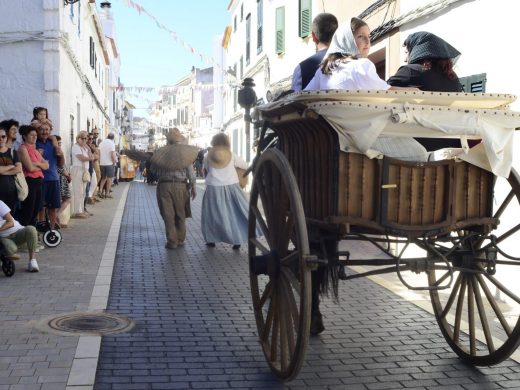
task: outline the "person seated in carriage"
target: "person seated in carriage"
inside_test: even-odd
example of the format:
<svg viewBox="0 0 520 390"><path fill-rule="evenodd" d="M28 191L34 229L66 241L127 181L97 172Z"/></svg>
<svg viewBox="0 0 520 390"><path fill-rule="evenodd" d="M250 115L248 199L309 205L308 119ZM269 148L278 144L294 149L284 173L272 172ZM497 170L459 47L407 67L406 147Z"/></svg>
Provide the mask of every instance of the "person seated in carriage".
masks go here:
<svg viewBox="0 0 520 390"><path fill-rule="evenodd" d="M350 21L342 24L336 31L326 54L314 76L305 89L310 90L342 89L351 90L418 90L415 88L407 88L390 85L379 77L374 64L367 58L371 46L370 39L370 30L366 22L353 16ZM387 156L405 160L424 161L428 160L428 154L425 148L418 142L412 138L394 138L380 136L371 147Z"/></svg>
<svg viewBox="0 0 520 390"><path fill-rule="evenodd" d="M406 88L389 85L377 75L375 65L367 58L371 46L370 39L370 30L366 22L353 16L348 22L342 24L336 31L326 54L314 76L305 89L306 91L311 90L341 89L354 90L362 89L367 90L418 90L414 88ZM411 137L401 138L395 138L380 136L371 147L384 155L404 160L421 161L428 161L428 153L422 145ZM311 334L320 334L324 329L322 316L319 310L319 292L323 292L323 279L329 277L320 269L313 274L313 286ZM344 273L344 269L340 267L339 274L340 279ZM329 248L330 252L335 252L335 248ZM317 272L322 272L318 277Z"/></svg>

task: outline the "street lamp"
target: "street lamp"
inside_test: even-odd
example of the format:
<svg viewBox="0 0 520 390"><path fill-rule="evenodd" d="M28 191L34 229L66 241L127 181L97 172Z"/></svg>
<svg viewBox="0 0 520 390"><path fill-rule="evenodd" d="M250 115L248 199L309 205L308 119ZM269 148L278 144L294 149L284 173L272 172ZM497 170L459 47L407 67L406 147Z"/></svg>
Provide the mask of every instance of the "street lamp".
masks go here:
<svg viewBox="0 0 520 390"><path fill-rule="evenodd" d="M253 78L245 78L242 83L242 88L238 92L238 102L241 107L245 109L244 119L245 121L246 145L246 160L250 161L251 138L250 135L250 124L252 120L250 113L251 108L255 105L257 99L256 94L253 88L255 85Z"/></svg>

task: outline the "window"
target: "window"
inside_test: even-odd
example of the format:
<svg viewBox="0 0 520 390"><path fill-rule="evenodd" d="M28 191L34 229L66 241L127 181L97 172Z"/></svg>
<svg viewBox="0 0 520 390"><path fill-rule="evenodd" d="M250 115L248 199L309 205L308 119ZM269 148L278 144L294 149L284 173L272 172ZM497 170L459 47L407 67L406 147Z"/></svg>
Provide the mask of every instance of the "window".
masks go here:
<svg viewBox="0 0 520 390"><path fill-rule="evenodd" d="M487 79L486 78L486 73L481 73L483 74L478 74L470 76L458 78L461 84L464 92L469 93L485 93L485 88Z"/></svg>
<svg viewBox="0 0 520 390"><path fill-rule="evenodd" d="M70 10L69 15L70 19L74 24L74 4L70 4Z"/></svg>
<svg viewBox="0 0 520 390"><path fill-rule="evenodd" d="M275 33L276 41L275 43L276 53L279 54L283 53L285 49L285 11L285 7L276 8Z"/></svg>
<svg viewBox="0 0 520 390"><path fill-rule="evenodd" d="M257 54L261 53L263 49L262 45L263 41L263 30L262 32L263 26L263 0L257 0Z"/></svg>
<svg viewBox="0 0 520 390"><path fill-rule="evenodd" d="M239 78L242 79L243 77L244 69L243 60L243 56L241 56L239 63Z"/></svg>
<svg viewBox="0 0 520 390"><path fill-rule="evenodd" d="M90 64L91 68L94 68L94 42L92 37L89 38L90 48Z"/></svg>
<svg viewBox="0 0 520 390"><path fill-rule="evenodd" d="M299 0L299 37L306 37L310 35L311 31L311 17L312 13L311 10L312 0Z"/></svg>
<svg viewBox="0 0 520 390"><path fill-rule="evenodd" d="M77 15L78 13L77 25L77 29L78 37L80 36L81 30L81 2L78 2L78 10Z"/></svg>
<svg viewBox="0 0 520 390"><path fill-rule="evenodd" d="M250 56L251 36L251 14L248 14L246 18L246 65L249 65L250 61Z"/></svg>
<svg viewBox="0 0 520 390"><path fill-rule="evenodd" d="M233 31L236 32L237 30L237 17L235 14L234 18L234 22L233 24L234 28Z"/></svg>
<svg viewBox="0 0 520 390"><path fill-rule="evenodd" d="M244 17L244 5L242 2L241 6L240 15L240 21L243 21Z"/></svg>

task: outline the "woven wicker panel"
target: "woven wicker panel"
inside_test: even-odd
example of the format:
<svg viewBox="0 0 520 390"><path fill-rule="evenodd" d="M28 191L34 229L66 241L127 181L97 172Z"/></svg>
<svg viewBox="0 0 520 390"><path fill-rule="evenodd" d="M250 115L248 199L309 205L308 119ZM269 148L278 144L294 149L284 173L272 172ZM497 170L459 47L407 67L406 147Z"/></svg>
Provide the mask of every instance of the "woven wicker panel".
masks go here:
<svg viewBox="0 0 520 390"><path fill-rule="evenodd" d="M420 225L427 229L428 225L448 224L452 220L450 211L452 195L450 188L450 180L453 169L453 161L426 164L422 163L413 164L389 159L385 163L382 186L382 224L409 226L416 226Z"/></svg>
<svg viewBox="0 0 520 390"><path fill-rule="evenodd" d="M491 217L494 180L494 175L490 172L464 162L455 164L454 185L454 199L453 210L454 218L456 222L462 221L473 218Z"/></svg>
<svg viewBox="0 0 520 390"><path fill-rule="evenodd" d="M288 160L297 181L303 204L306 217L320 220L336 215L337 209L336 193L337 189L338 144L336 132L321 118L313 119L300 119L269 123L268 127L276 132L279 141L278 146Z"/></svg>
<svg viewBox="0 0 520 390"><path fill-rule="evenodd" d="M338 215L344 216L361 218L376 222L377 217L379 194L378 188L379 180L379 161L376 159L370 159L363 154L347 153L341 152L339 158L339 175L338 198Z"/></svg>

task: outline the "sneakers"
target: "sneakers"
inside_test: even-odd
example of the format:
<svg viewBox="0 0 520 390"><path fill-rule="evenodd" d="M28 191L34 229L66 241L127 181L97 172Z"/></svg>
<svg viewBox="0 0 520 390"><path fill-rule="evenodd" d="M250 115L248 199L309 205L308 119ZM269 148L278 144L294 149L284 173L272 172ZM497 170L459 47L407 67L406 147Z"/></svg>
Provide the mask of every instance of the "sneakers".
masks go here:
<svg viewBox="0 0 520 390"><path fill-rule="evenodd" d="M215 243L213 242L207 242L206 245L208 247L215 247Z"/></svg>
<svg viewBox="0 0 520 390"><path fill-rule="evenodd" d="M233 245L232 248L234 250L239 250L241 246L240 244L235 244L237 245Z"/></svg>
<svg viewBox="0 0 520 390"><path fill-rule="evenodd" d="M31 259L28 265L28 271L31 272L38 272L39 270L38 264L36 260L37 259Z"/></svg>

